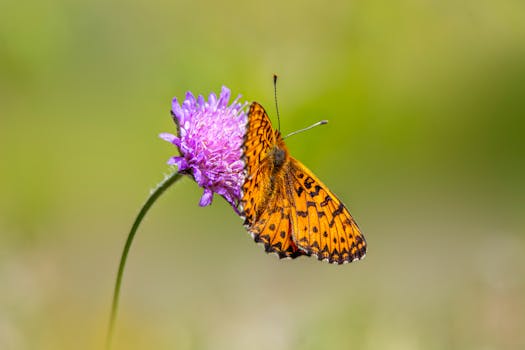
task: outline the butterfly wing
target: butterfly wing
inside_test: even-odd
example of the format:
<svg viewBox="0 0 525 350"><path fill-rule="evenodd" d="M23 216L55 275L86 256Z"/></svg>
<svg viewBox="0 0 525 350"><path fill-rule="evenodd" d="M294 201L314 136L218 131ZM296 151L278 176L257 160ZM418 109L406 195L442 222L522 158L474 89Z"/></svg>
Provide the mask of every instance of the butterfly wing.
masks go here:
<svg viewBox="0 0 525 350"><path fill-rule="evenodd" d="M246 178L242 188L243 192L241 203L241 212L245 219L245 225L249 226L253 225L261 214L263 210L268 204L270 183L272 179L270 178L271 172L268 155L272 148L276 143L276 137L270 121L263 107L255 101L249 108L247 129L243 145L243 155L245 163Z"/></svg>
<svg viewBox="0 0 525 350"><path fill-rule="evenodd" d="M300 255L304 254L296 245L293 240L292 233L292 203L288 200L289 196L285 195L286 190L285 183L282 177L277 177L275 184L275 189L271 196L269 203L256 222L252 225L246 227L256 242L264 244L266 253L275 253L281 258L294 258Z"/></svg>
<svg viewBox="0 0 525 350"><path fill-rule="evenodd" d="M243 195L241 201L241 213L245 219L245 226L256 242L263 243L266 251L275 253L281 258L298 256L302 253L293 242L291 231L291 204L289 200L290 196L286 194L286 186L281 170L278 174L273 173L273 160L272 149L282 140L273 129L267 114L262 106L255 102L251 105L248 115L247 131L243 146L244 156L246 167L246 179L243 185Z"/></svg>
<svg viewBox="0 0 525 350"><path fill-rule="evenodd" d="M331 263L341 264L350 262L364 258L367 246L365 239L356 223L343 203L307 168L297 160L290 158L290 164L287 178L288 186L292 188L288 195L292 204L290 213L292 233L295 244L307 255L316 255L319 260L325 260Z"/></svg>

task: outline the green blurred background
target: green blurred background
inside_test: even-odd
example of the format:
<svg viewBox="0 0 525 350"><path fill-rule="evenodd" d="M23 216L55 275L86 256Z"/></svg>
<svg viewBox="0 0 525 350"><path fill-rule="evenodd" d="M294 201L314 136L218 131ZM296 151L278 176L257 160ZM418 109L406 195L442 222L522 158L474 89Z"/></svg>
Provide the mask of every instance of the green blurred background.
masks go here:
<svg viewBox="0 0 525 350"><path fill-rule="evenodd" d="M165 163L176 149L157 137L160 132L175 132L169 113L171 98L189 91L206 94L225 85L248 101L257 100L274 116L272 73L280 74L278 89L283 134L328 118L329 125L289 138L288 147L347 203L369 241L369 253L365 261L337 267L306 258L281 262L253 243L230 207L218 197L209 208L197 207L201 191L189 178L179 183L157 202L138 233L125 274L114 347L121 349L525 349L525 3L521 1L450 0L346 1L325 3L312 1L80 1L50 0L27 2L3 0L0 4L0 349L95 349L103 347L116 268L127 230L150 190L169 171Z"/></svg>

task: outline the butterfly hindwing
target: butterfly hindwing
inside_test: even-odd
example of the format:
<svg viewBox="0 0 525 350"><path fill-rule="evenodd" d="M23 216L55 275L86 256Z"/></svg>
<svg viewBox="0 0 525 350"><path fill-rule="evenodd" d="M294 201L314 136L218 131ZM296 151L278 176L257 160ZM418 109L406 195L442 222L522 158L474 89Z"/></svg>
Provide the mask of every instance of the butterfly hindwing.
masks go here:
<svg viewBox="0 0 525 350"><path fill-rule="evenodd" d="M275 253L281 258L288 257L293 258L302 254L295 244L293 240L291 227L292 221L291 217L292 213L292 209L290 203L282 193L284 189L283 182L276 183L276 191L271 201L262 213L255 224L247 228L256 242L264 244L266 253Z"/></svg>

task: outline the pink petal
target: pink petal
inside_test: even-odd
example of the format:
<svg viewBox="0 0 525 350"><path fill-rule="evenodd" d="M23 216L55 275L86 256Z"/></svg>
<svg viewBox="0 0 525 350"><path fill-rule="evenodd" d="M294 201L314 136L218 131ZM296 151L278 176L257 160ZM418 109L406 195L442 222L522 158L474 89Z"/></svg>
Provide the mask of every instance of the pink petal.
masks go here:
<svg viewBox="0 0 525 350"><path fill-rule="evenodd" d="M202 207L207 206L211 204L213 199L213 191L212 191L209 189L205 189L203 194L198 205Z"/></svg>

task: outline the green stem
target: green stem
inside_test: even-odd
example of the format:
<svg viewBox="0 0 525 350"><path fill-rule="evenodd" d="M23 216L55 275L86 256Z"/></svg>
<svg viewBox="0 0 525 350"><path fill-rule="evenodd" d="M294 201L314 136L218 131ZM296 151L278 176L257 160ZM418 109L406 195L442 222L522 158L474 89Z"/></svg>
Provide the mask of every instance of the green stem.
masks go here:
<svg viewBox="0 0 525 350"><path fill-rule="evenodd" d="M162 181L152 192L142 207L133 224L129 233L121 256L115 284L110 318L106 342L106 348L107 350L111 349L113 335L115 322L118 310L120 291L123 274L129 251L137 230L145 215L156 200L160 197L163 192L179 179L182 175L177 172L175 172Z"/></svg>

